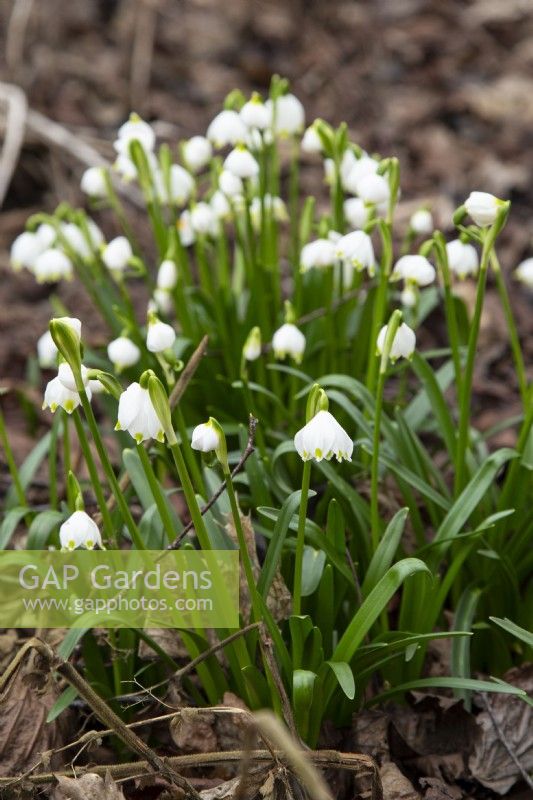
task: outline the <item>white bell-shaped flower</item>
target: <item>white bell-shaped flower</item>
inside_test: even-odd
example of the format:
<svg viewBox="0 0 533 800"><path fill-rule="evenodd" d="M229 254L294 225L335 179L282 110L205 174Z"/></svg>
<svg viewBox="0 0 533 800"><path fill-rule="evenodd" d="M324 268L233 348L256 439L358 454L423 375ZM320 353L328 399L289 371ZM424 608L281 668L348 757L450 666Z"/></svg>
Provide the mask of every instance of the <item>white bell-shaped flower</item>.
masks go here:
<svg viewBox="0 0 533 800"><path fill-rule="evenodd" d="M359 194L359 185L362 180L368 176L375 175L379 166L379 162L365 153L357 160L350 149L346 153L352 153L353 159L346 165L343 170L341 166L341 179L343 187L346 191L352 194Z"/></svg>
<svg viewBox="0 0 533 800"><path fill-rule="evenodd" d="M227 197L235 197L243 194L243 186L242 179L228 170L222 170L219 176L218 181L219 188Z"/></svg>
<svg viewBox="0 0 533 800"><path fill-rule="evenodd" d="M120 396L119 400L117 429L126 431L139 443L152 438L163 441L165 436L153 405L148 390L142 387L136 382L130 385Z"/></svg>
<svg viewBox="0 0 533 800"><path fill-rule="evenodd" d="M24 268L32 270L37 258L43 251L43 246L35 232L26 231L16 237L11 246L10 255L10 263L13 270L17 272Z"/></svg>
<svg viewBox="0 0 533 800"><path fill-rule="evenodd" d="M43 369L55 368L57 364L57 360L58 350L51 335L50 331L46 331L37 341L37 353L39 366Z"/></svg>
<svg viewBox="0 0 533 800"><path fill-rule="evenodd" d="M286 206L283 200L279 197L273 197L267 192L263 197L262 202L260 197L254 197L250 205L250 215L254 228L259 231L261 225L262 207L264 206L266 212L270 214L277 222L284 222L288 221L288 215Z"/></svg>
<svg viewBox="0 0 533 800"><path fill-rule="evenodd" d="M188 247L194 243L196 238L192 224L191 213L188 209L182 212L177 223L177 228L181 243L184 247Z"/></svg>
<svg viewBox="0 0 533 800"><path fill-rule="evenodd" d="M60 379L56 376L46 386L42 408L49 409L54 413L60 406L70 415L80 404L80 399L79 394L66 388ZM89 385L86 389L87 396L90 400L92 394Z"/></svg>
<svg viewBox="0 0 533 800"><path fill-rule="evenodd" d="M195 427L192 434L191 447L196 450L205 453L215 451L220 445L220 436L214 425L210 422L203 423Z"/></svg>
<svg viewBox="0 0 533 800"><path fill-rule="evenodd" d="M152 310L156 312L162 312L163 314L168 316L171 312L173 307L173 301L171 293L168 290L157 288L153 292L153 302L154 304Z"/></svg>
<svg viewBox="0 0 533 800"><path fill-rule="evenodd" d="M390 196L390 188L387 179L380 174L370 173L359 179L357 183L357 193L362 200L366 203L372 203L382 208L389 202Z"/></svg>
<svg viewBox="0 0 533 800"><path fill-rule="evenodd" d="M271 119L271 126L275 134L282 136L288 136L300 133L304 130L305 124L305 110L303 105L299 99L294 95L289 93L281 96L274 101L270 99L265 104L269 111Z"/></svg>
<svg viewBox="0 0 533 800"><path fill-rule="evenodd" d="M392 275L393 280L397 280L402 279L418 286L427 286L435 280L436 274L435 269L425 256L416 254L402 256L395 264Z"/></svg>
<svg viewBox="0 0 533 800"><path fill-rule="evenodd" d="M468 243L463 242L459 239L446 243L446 249L449 267L450 269L458 278L463 279L470 275L475 276L479 268L479 259L477 251L473 245Z"/></svg>
<svg viewBox="0 0 533 800"><path fill-rule="evenodd" d="M196 234L205 235L216 235L218 231L217 223L217 219L213 210L208 203L201 201L196 204L191 210L190 215L190 222L193 230Z"/></svg>
<svg viewBox="0 0 533 800"><path fill-rule="evenodd" d="M259 172L259 165L257 161L254 157L244 146L240 145L233 149L226 158L224 162L224 168L238 177L242 179L249 179L255 177Z"/></svg>
<svg viewBox="0 0 533 800"><path fill-rule="evenodd" d="M146 343L147 348L150 352L157 353L162 352L168 349L172 348L176 338L176 334L172 326L159 320L156 316L152 316L148 323Z"/></svg>
<svg viewBox="0 0 533 800"><path fill-rule="evenodd" d="M306 129L302 138L301 145L302 151L311 154L318 154L322 152L322 142L316 129L316 125L314 123Z"/></svg>
<svg viewBox="0 0 533 800"><path fill-rule="evenodd" d="M107 195L107 189L105 177L105 170L101 167L90 167L83 173L80 184L80 187L83 192L90 197L97 198L105 198Z"/></svg>
<svg viewBox="0 0 533 800"><path fill-rule="evenodd" d="M174 289L178 280L178 273L176 263L171 259L165 259L160 264L157 275L157 288L169 291Z"/></svg>
<svg viewBox="0 0 533 800"><path fill-rule="evenodd" d="M217 219L221 220L226 219L231 215L231 207L227 197L224 193L217 189L213 194L210 200L210 206Z"/></svg>
<svg viewBox="0 0 533 800"><path fill-rule="evenodd" d="M78 339L81 339L81 329L82 325L81 321L77 318L64 317L55 318L55 321L60 322L65 325L66 325L77 335Z"/></svg>
<svg viewBox="0 0 533 800"><path fill-rule="evenodd" d="M76 384L72 370L69 364L65 362L61 362L58 369L58 378L65 387L72 392L78 391L77 390ZM81 376L84 387L87 387L89 383L88 372L87 368L83 365L81 365Z"/></svg>
<svg viewBox="0 0 533 800"><path fill-rule="evenodd" d="M195 184L193 176L183 167L178 164L172 164L170 168L169 186L170 196L170 201L177 205L182 206L187 202L193 193ZM165 196L169 193L164 189Z"/></svg>
<svg viewBox="0 0 533 800"><path fill-rule="evenodd" d="M133 161L126 155L120 154L118 156L113 164L113 168L118 174L124 182L129 183L133 181L137 178L137 170Z"/></svg>
<svg viewBox="0 0 533 800"><path fill-rule="evenodd" d="M341 237L336 243L336 257L345 261L355 268L358 272L367 269L370 275L374 274L375 262L374 250L370 236L361 230L356 230Z"/></svg>
<svg viewBox="0 0 533 800"><path fill-rule="evenodd" d="M256 129L262 131L269 127L271 120L271 113L269 109L263 102L259 94L254 94L250 100L244 104L240 111L240 116L245 125L249 128Z"/></svg>
<svg viewBox="0 0 533 800"><path fill-rule="evenodd" d="M50 248L41 253L36 259L33 266L33 272L38 283L53 283L63 279L68 280L72 278L73 272L73 266L71 260L63 251L56 248Z"/></svg>
<svg viewBox="0 0 533 800"><path fill-rule="evenodd" d="M432 233L434 229L434 224L431 212L426 208L420 208L412 214L409 225L412 231L418 235L428 235Z"/></svg>
<svg viewBox="0 0 533 800"><path fill-rule="evenodd" d="M222 148L228 145L233 145L245 141L247 134L247 128L240 116L235 110L223 109L212 121L209 125L207 131L207 137L213 144L217 148Z"/></svg>
<svg viewBox="0 0 533 800"><path fill-rule="evenodd" d="M63 550L74 550L78 548L84 548L91 550L98 546L102 547L102 541L100 532L97 525L85 511L78 510L73 513L60 527L59 533L60 543Z"/></svg>
<svg viewBox="0 0 533 800"><path fill-rule="evenodd" d="M524 260L519 264L514 273L516 279L521 282L529 288L533 288L533 258L530 257Z"/></svg>
<svg viewBox="0 0 533 800"><path fill-rule="evenodd" d="M132 113L128 121L119 128L117 138L114 143L114 147L117 153L122 155L129 156L129 147L132 141L138 141L146 152L153 151L156 139L154 131L150 125L144 121L136 114Z"/></svg>
<svg viewBox="0 0 533 800"><path fill-rule="evenodd" d="M338 461L351 460L353 449L353 441L329 411L321 410L300 430L296 434L294 438L295 448L303 461L314 460L318 462L335 457Z"/></svg>
<svg viewBox="0 0 533 800"><path fill-rule="evenodd" d="M355 229L359 229L363 228L368 220L369 210L362 199L358 197L353 197L345 200L343 204L343 210L345 218L351 227Z"/></svg>
<svg viewBox="0 0 533 800"><path fill-rule="evenodd" d="M183 158L188 168L194 173L199 172L202 168L208 164L212 156L212 146L210 140L204 137L199 135L194 136L183 144Z"/></svg>
<svg viewBox="0 0 533 800"><path fill-rule="evenodd" d="M298 364L301 363L305 349L306 343L306 339L303 333L292 323L285 323L273 334L272 343L272 347L276 358L283 359L288 355Z"/></svg>
<svg viewBox="0 0 533 800"><path fill-rule="evenodd" d="M397 329L391 348L389 356L391 361L393 362L402 357L407 359L411 358L416 346L416 336L413 330L407 324L403 323ZM387 326L383 326L378 336L377 343L377 351L380 356L382 354L387 332Z"/></svg>
<svg viewBox="0 0 533 800"><path fill-rule="evenodd" d="M141 357L141 352L138 346L127 337L121 336L110 342L107 348L107 354L116 371L119 372L138 363Z"/></svg>
<svg viewBox="0 0 533 800"><path fill-rule="evenodd" d="M43 223L38 226L35 232L38 240L41 244L43 250L50 248L55 244L57 237L57 231L55 227L48 223Z"/></svg>
<svg viewBox="0 0 533 800"><path fill-rule="evenodd" d="M464 205L468 214L477 226L483 227L492 225L495 221L498 213L503 204L502 200L487 192L475 191L471 192Z"/></svg>
<svg viewBox="0 0 533 800"><path fill-rule="evenodd" d="M124 271L133 255L133 252L129 240L124 236L118 236L109 242L102 252L102 259L104 263L110 271L119 273Z"/></svg>
<svg viewBox="0 0 533 800"><path fill-rule="evenodd" d="M302 273L313 268L322 268L332 266L336 261L336 248L334 243L330 240L321 238L306 244L302 249L300 257L300 266Z"/></svg>
<svg viewBox="0 0 533 800"><path fill-rule="evenodd" d="M401 301L403 306L407 308L413 308L417 305L419 297L419 292L417 287L411 284L407 284L401 293Z"/></svg>

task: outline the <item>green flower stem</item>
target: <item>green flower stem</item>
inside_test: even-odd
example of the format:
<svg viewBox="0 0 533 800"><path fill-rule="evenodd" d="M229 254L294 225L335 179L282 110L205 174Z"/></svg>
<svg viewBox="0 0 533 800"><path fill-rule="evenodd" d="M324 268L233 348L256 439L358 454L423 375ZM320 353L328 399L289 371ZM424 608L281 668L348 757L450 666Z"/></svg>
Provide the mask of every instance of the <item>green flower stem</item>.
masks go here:
<svg viewBox="0 0 533 800"><path fill-rule="evenodd" d="M137 448L143 470L147 479L164 528L169 542L174 541L176 533L170 512L163 492L154 472L150 459L144 446L141 443Z"/></svg>
<svg viewBox="0 0 533 800"><path fill-rule="evenodd" d="M397 309L392 315L388 325L380 363L376 395L371 463L371 505L370 509L371 523L371 533L372 551L375 552L378 546L380 538L380 524L378 499L379 477L379 459L381 424L384 389L390 353L403 314Z"/></svg>
<svg viewBox="0 0 533 800"><path fill-rule="evenodd" d="M290 259L295 270L299 270L299 252L300 248L299 237L299 217L298 213L299 195L299 147L297 138L292 136L289 175L289 205L290 227Z"/></svg>
<svg viewBox="0 0 533 800"><path fill-rule="evenodd" d="M504 482L498 505L498 510L504 510L513 505L512 496L516 489L516 483L520 469L522 468L521 459L519 456L512 461ZM533 424L533 403L530 402L527 408L527 412L524 418L515 449L521 455L523 454L527 444ZM503 520L503 528L505 529L507 520Z"/></svg>
<svg viewBox="0 0 533 800"><path fill-rule="evenodd" d="M63 454L63 470L65 477L66 497L69 508L73 511L75 510L74 500L70 495L68 476L71 470L71 450L69 424L69 415L64 411L62 412L63 420L63 434L62 438Z"/></svg>
<svg viewBox="0 0 533 800"><path fill-rule="evenodd" d="M114 530L110 513L106 503L97 469L94 460L86 433L78 410L75 410L72 416L83 455L88 469L91 482L102 518L105 534L108 540L113 542L118 546L118 537Z"/></svg>
<svg viewBox="0 0 533 800"><path fill-rule="evenodd" d="M344 220L344 209L343 211L344 195L340 172L340 163L335 163L335 169L334 180L332 186L331 198L332 208L333 227L336 232L343 234L345 225Z"/></svg>
<svg viewBox="0 0 533 800"><path fill-rule="evenodd" d="M261 621L262 617L260 604L250 556L242 524L240 512L237 501L230 471L228 464L226 463L223 468L227 492L229 499L240 551L244 571L249 591L252 608L252 621Z"/></svg>
<svg viewBox="0 0 533 800"><path fill-rule="evenodd" d="M508 329L511 348L515 362L520 392L524 409L527 409L528 397L528 387L524 360L517 329L505 281L496 252L492 248L490 258L493 270Z"/></svg>
<svg viewBox="0 0 533 800"><path fill-rule="evenodd" d="M457 397L459 398L461 394L462 372L460 354L460 344L455 306L452 289L451 277L444 238L440 234L436 234L436 253L441 272L443 283L445 312L448 334L454 367L456 390Z"/></svg>
<svg viewBox="0 0 533 800"><path fill-rule="evenodd" d="M482 313L486 288L489 259L493 241L491 237L485 235L481 259L474 312L470 329L466 362L462 382L459 406L459 421L456 456L455 482L454 490L457 497L464 488L466 467L466 453L469 443L469 434L473 373Z"/></svg>
<svg viewBox="0 0 533 800"><path fill-rule="evenodd" d="M382 222L379 226L382 240L383 250L379 279L373 314L369 344L368 363L366 381L366 385L370 392L374 392L376 381L377 360L375 356L375 348L379 332L382 326L386 311L389 280L393 261L392 238L392 228L391 223Z"/></svg>
<svg viewBox="0 0 533 800"><path fill-rule="evenodd" d="M116 215L125 235L129 241L135 255L139 256L141 251L132 228L128 220L122 204L115 190L110 175L106 169L104 172L104 180L106 185L107 197L110 206Z"/></svg>
<svg viewBox="0 0 533 800"><path fill-rule="evenodd" d="M200 470L198 464L191 447L184 417L181 409L178 404L174 412L178 430L181 441L181 446L186 464L196 492L207 499L207 494L205 484Z"/></svg>
<svg viewBox="0 0 533 800"><path fill-rule="evenodd" d="M102 440L94 414L86 393L84 388L79 392L82 405L89 429L97 450L99 458L124 521L136 548L141 550L146 549L138 528L132 516L127 502L120 488L112 466L108 456L106 448Z"/></svg>
<svg viewBox="0 0 533 800"><path fill-rule="evenodd" d="M18 502L21 507L24 507L28 505L24 490L19 473L9 441L6 428L5 420L2 412L0 408L0 443L2 444L5 454L8 467L17 496Z"/></svg>
<svg viewBox="0 0 533 800"><path fill-rule="evenodd" d="M50 492L50 508L56 510L59 503L59 497L57 481L57 461L58 435L61 422L61 418L58 413L54 418L52 425L52 434L51 443L48 461L48 468Z"/></svg>
<svg viewBox="0 0 533 800"><path fill-rule="evenodd" d="M184 493L186 501L193 523L196 535L202 549L207 550L212 549L207 531L197 500L194 490L180 446L177 441L169 444Z"/></svg>
<svg viewBox="0 0 533 800"><path fill-rule="evenodd" d="M293 615L301 615L301 600L302 584L303 562L305 539L305 528L311 473L311 461L304 461L302 480L302 486L299 513L295 558L293 594Z"/></svg>

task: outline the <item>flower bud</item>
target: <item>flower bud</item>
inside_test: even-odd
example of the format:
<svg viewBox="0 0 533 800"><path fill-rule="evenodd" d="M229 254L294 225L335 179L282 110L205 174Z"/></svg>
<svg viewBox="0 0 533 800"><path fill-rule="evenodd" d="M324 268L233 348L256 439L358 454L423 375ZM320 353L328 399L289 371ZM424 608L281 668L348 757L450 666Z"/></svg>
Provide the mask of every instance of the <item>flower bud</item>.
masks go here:
<svg viewBox="0 0 533 800"><path fill-rule="evenodd" d="M104 263L110 271L119 273L125 270L129 261L133 257L133 252L129 240L124 236L118 236L108 243L102 253L102 259Z"/></svg>
<svg viewBox="0 0 533 800"><path fill-rule="evenodd" d="M151 315L148 324L146 343L147 349L153 353L159 353L172 348L176 338L176 334L172 326L159 320L155 315Z"/></svg>
<svg viewBox="0 0 533 800"><path fill-rule="evenodd" d="M202 136L194 136L183 144L183 159L190 170L195 173L200 171L210 160L212 156L212 147L210 141L206 138Z"/></svg>
<svg viewBox="0 0 533 800"><path fill-rule="evenodd" d="M533 288L533 258L527 258L519 264L514 273L517 280L521 282L529 288Z"/></svg>
<svg viewBox="0 0 533 800"><path fill-rule="evenodd" d="M470 275L475 276L479 268L479 260L477 251L473 245L462 241L459 239L446 243L446 250L449 268L458 278L463 279Z"/></svg>
<svg viewBox="0 0 533 800"><path fill-rule="evenodd" d="M499 212L504 205L504 201L487 192L472 191L464 204L466 211L476 225L483 227L490 226L495 222Z"/></svg>
<svg viewBox="0 0 533 800"><path fill-rule="evenodd" d="M141 385L144 381L142 380L147 376L147 384L150 400L169 444L172 445L177 441L172 423L171 411L168 396L160 380L152 371L149 371L141 377Z"/></svg>
<svg viewBox="0 0 533 800"><path fill-rule="evenodd" d="M109 343L107 350L108 357L115 369L119 372L138 363L141 357L141 352L139 348L135 343L125 336L121 336Z"/></svg>
<svg viewBox="0 0 533 800"><path fill-rule="evenodd" d="M75 373L80 373L81 369L81 342L80 337L81 327L81 323L74 318L53 318L49 324L49 329L54 342L59 351L65 360L71 367Z"/></svg>
<svg viewBox="0 0 533 800"><path fill-rule="evenodd" d="M260 328L256 326L257 327L252 328L247 338L243 347L243 356L246 361L253 361L258 359L261 354L261 333Z"/></svg>
<svg viewBox="0 0 533 800"><path fill-rule="evenodd" d="M178 274L175 262L171 259L165 259L160 265L157 276L157 288L169 291L174 289L178 280Z"/></svg>
<svg viewBox="0 0 533 800"><path fill-rule="evenodd" d="M412 231L418 235L428 235L432 233L434 229L433 217L430 211L425 208L421 208L414 212L410 219L410 227Z"/></svg>
<svg viewBox="0 0 533 800"><path fill-rule="evenodd" d="M51 335L50 331L46 331L39 339L37 343L38 365L43 369L56 368L57 362L58 351Z"/></svg>
<svg viewBox="0 0 533 800"><path fill-rule="evenodd" d="M80 184L81 190L90 197L101 199L107 197L107 187L105 177L105 171L103 167L90 167L83 173Z"/></svg>

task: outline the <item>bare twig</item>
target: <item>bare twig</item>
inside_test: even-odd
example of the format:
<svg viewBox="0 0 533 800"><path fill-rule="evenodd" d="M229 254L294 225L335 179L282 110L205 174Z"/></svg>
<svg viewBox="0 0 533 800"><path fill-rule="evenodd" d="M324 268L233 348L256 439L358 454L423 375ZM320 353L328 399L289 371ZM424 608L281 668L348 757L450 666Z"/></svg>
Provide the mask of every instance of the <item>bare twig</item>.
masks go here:
<svg viewBox="0 0 533 800"><path fill-rule="evenodd" d="M267 663L278 692L280 696L283 713L286 723L293 737L298 741L299 738L290 702L285 689L273 652L273 644L267 628L265 624L261 623L262 634L261 639L261 647L262 653Z"/></svg>
<svg viewBox="0 0 533 800"><path fill-rule="evenodd" d="M0 159L0 208L4 200L17 164L24 139L26 117L28 112L26 95L19 87L12 84L0 83L0 98L7 106L4 141Z"/></svg>
<svg viewBox="0 0 533 800"><path fill-rule="evenodd" d="M179 378L174 387L169 399L171 408L175 407L183 395L188 385L195 373L207 349L208 341L208 337L204 336L182 371ZM122 494L128 489L130 482L129 474L125 472L119 481L119 487ZM112 493L107 500L107 507L110 511L114 509L116 504L116 498ZM99 512L94 518L97 525L101 525L102 521L102 516ZM149 445L145 443L146 448Z"/></svg>
<svg viewBox="0 0 533 800"><path fill-rule="evenodd" d="M137 0L134 32L133 37L130 76L130 103L132 108L142 110L146 101L150 83L157 15L154 0Z"/></svg>
<svg viewBox="0 0 533 800"><path fill-rule="evenodd" d="M27 27L33 8L34 0L14 0L11 14L9 20L5 37L5 60L10 72L11 77L15 75L23 58L24 41Z"/></svg>
<svg viewBox="0 0 533 800"><path fill-rule="evenodd" d="M235 477L240 471L249 457L255 450L255 432L258 422L258 420L250 414L249 423L248 439L246 447L237 464L231 472L231 478ZM199 510L203 516L216 502L226 489L226 482L223 482L205 505ZM178 549L183 539L189 531L193 528L194 524L192 519L184 528L172 543L167 546L166 550L173 550Z"/></svg>

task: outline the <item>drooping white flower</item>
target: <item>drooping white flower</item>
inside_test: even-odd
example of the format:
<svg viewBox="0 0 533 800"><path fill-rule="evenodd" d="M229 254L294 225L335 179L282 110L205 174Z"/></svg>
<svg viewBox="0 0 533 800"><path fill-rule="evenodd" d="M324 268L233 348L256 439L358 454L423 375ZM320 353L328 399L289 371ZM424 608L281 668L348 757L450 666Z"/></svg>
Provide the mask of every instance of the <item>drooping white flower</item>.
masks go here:
<svg viewBox="0 0 533 800"><path fill-rule="evenodd" d="M59 406L70 415L80 404L80 398L79 394L66 388L57 375L47 384L44 395L43 410L49 408L54 414ZM91 399L91 391L89 385L86 388L87 397Z"/></svg>
<svg viewBox="0 0 533 800"><path fill-rule="evenodd" d="M11 246L10 255L10 261L12 269L17 272L24 268L32 270L36 260L43 250L42 246L36 234L30 231L26 231L16 237Z"/></svg>
<svg viewBox="0 0 533 800"><path fill-rule="evenodd" d="M153 307L149 308L155 312L159 311L168 316L172 312L173 302L172 295L168 290L156 288L153 294Z"/></svg>
<svg viewBox="0 0 533 800"><path fill-rule="evenodd" d="M91 255L91 247L79 226L72 222L63 222L60 224L61 238L65 239L69 248L73 250L75 254L83 259L88 259Z"/></svg>
<svg viewBox="0 0 533 800"><path fill-rule="evenodd" d="M210 201L210 205L217 219L227 219L231 214L231 207L227 197L224 193L218 190L213 193Z"/></svg>
<svg viewBox="0 0 533 800"><path fill-rule="evenodd" d="M107 189L105 177L105 170L101 167L89 167L83 174L80 183L81 190L90 197L97 198L105 198L107 195Z"/></svg>
<svg viewBox="0 0 533 800"><path fill-rule="evenodd" d="M211 122L207 130L207 137L213 144L217 148L222 148L228 145L233 145L245 141L247 134L247 128L240 116L235 110L223 109Z"/></svg>
<svg viewBox="0 0 533 800"><path fill-rule="evenodd" d="M389 202L390 196L390 188L387 179L380 174L370 173L360 178L357 183L357 191L358 195L364 202L374 204L379 207L383 207Z"/></svg>
<svg viewBox="0 0 533 800"><path fill-rule="evenodd" d="M200 171L210 160L212 156L212 147L211 142L206 137L198 136L194 136L183 144L183 157L185 162L189 169L196 173Z"/></svg>
<svg viewBox="0 0 533 800"><path fill-rule="evenodd" d="M316 128L314 123L306 129L302 138L301 145L302 151L311 154L317 154L322 152L322 142Z"/></svg>
<svg viewBox="0 0 533 800"><path fill-rule="evenodd" d="M314 460L319 462L324 459L329 460L334 456L338 461L351 460L353 449L353 441L329 411L321 410L300 430L296 434L294 438L295 448L303 461Z"/></svg>
<svg viewBox="0 0 533 800"><path fill-rule="evenodd" d="M363 228L368 220L369 210L362 199L358 197L354 197L344 200L343 207L344 216L351 227L355 229L359 229Z"/></svg>
<svg viewBox="0 0 533 800"><path fill-rule="evenodd" d="M41 223L36 230L35 234L42 247L42 251L53 246L57 238L57 231L55 227L48 223Z"/></svg>
<svg viewBox="0 0 533 800"><path fill-rule="evenodd" d="M158 418L150 397L148 389L141 387L139 383L134 382L121 394L119 400L117 430L125 430L134 438L137 443L153 438L163 442L164 436L161 424Z"/></svg>
<svg viewBox="0 0 533 800"><path fill-rule="evenodd" d="M38 283L53 283L63 279L71 279L73 272L72 262L69 258L63 251L56 248L50 248L39 254L36 259L33 266L33 272Z"/></svg>
<svg viewBox="0 0 533 800"><path fill-rule="evenodd" d="M177 228L181 243L185 247L192 245L195 241L195 233L192 224L190 211L186 209L181 215L177 223Z"/></svg>
<svg viewBox="0 0 533 800"><path fill-rule="evenodd" d="M119 154L116 159L113 165L113 169L118 173L122 180L129 183L133 181L137 178L137 169L134 163L127 155Z"/></svg>
<svg viewBox="0 0 533 800"><path fill-rule="evenodd" d="M132 113L128 121L119 128L117 138L114 143L115 150L121 155L129 156L129 147L132 141L138 141L146 152L153 151L155 144L155 133L151 126L140 118L137 114Z"/></svg>
<svg viewBox="0 0 533 800"><path fill-rule="evenodd" d="M153 316L148 323L146 343L149 352L158 353L173 347L176 338L176 334L172 326L159 320L158 318Z"/></svg>
<svg viewBox="0 0 533 800"><path fill-rule="evenodd" d="M367 269L369 274L373 275L375 264L375 259L373 247L370 236L361 230L356 230L341 237L336 243L336 257L347 262L357 270L360 271Z"/></svg>
<svg viewBox="0 0 533 800"><path fill-rule="evenodd" d="M435 269L428 259L421 255L415 254L402 256L396 263L391 276L393 280L397 280L402 279L407 282L420 286L424 286L428 285L434 281L436 276Z"/></svg>
<svg viewBox="0 0 533 800"><path fill-rule="evenodd" d="M262 345L260 328L256 326L250 331L243 347L243 356L246 361L253 361L258 359L261 354L261 347Z"/></svg>
<svg viewBox="0 0 533 800"><path fill-rule="evenodd" d="M219 188L223 193L229 197L234 197L243 194L243 186L242 179L228 170L222 170L219 176L218 181Z"/></svg>
<svg viewBox="0 0 533 800"><path fill-rule="evenodd" d="M467 212L477 226L484 227L493 224L496 219L498 212L503 204L502 200L487 192L472 191L464 204Z"/></svg>
<svg viewBox="0 0 533 800"><path fill-rule="evenodd" d="M306 339L303 333L292 323L285 323L273 334L272 343L272 347L276 358L283 359L288 355L298 364L301 363L305 349L306 343Z"/></svg>
<svg viewBox="0 0 533 800"><path fill-rule="evenodd" d="M269 127L271 119L271 114L270 110L263 102L259 94L254 94L250 100L244 104L240 111L240 116L245 125L249 128L256 129L262 131Z"/></svg>
<svg viewBox="0 0 533 800"><path fill-rule="evenodd" d="M156 283L158 288L169 291L175 288L178 280L178 273L176 263L171 259L166 259L161 262L158 270Z"/></svg>
<svg viewBox="0 0 533 800"><path fill-rule="evenodd" d="M411 284L407 284L402 291L401 296L401 301L404 306L408 308L412 308L416 306L418 301L419 296L419 292L417 287Z"/></svg>
<svg viewBox="0 0 533 800"><path fill-rule="evenodd" d="M312 268L318 267L319 268L328 267L332 265L336 262L336 248L334 243L327 239L317 239L305 245L302 249L300 257L300 266L302 273Z"/></svg>
<svg viewBox="0 0 533 800"><path fill-rule="evenodd" d="M102 260L109 270L113 272L121 272L125 270L129 261L133 257L133 252L129 240L124 236L118 236L109 242L104 249L102 253Z"/></svg>
<svg viewBox="0 0 533 800"><path fill-rule="evenodd" d="M271 121L271 126L275 134L283 136L288 136L302 132L305 125L305 110L300 100L294 95L289 93L279 97L273 102L270 98L265 104L269 110Z"/></svg>
<svg viewBox="0 0 533 800"><path fill-rule="evenodd" d="M140 360L141 352L138 346L127 337L121 336L110 342L107 348L107 354L115 369L119 372L126 368L135 365Z"/></svg>
<svg viewBox="0 0 533 800"><path fill-rule="evenodd" d="M354 156L351 150L347 150L346 153L352 153L353 158L341 171L341 177L343 188L352 194L360 194L359 190L359 186L362 180L371 175L375 175L379 166L379 162L365 153L358 159Z"/></svg>
<svg viewBox="0 0 533 800"><path fill-rule="evenodd" d="M102 541L100 532L97 525L85 511L77 510L60 526L59 536L62 549L71 551L77 548L85 548L91 551L96 546L102 546Z"/></svg>
<svg viewBox="0 0 533 800"><path fill-rule="evenodd" d="M170 201L182 207L189 199L193 192L195 183L193 177L185 168L178 164L171 164L169 180ZM164 188L164 196L168 196L168 191Z"/></svg>
<svg viewBox="0 0 533 800"><path fill-rule="evenodd" d="M286 206L283 200L279 197L273 197L267 192L263 197L263 204L266 212L270 214L277 222L284 222L288 221L288 215ZM250 214L253 226L256 230L260 229L261 223L262 207L261 198L254 197L250 205Z"/></svg>
<svg viewBox="0 0 533 800"><path fill-rule="evenodd" d="M105 388L103 384L97 379L92 379L88 381L88 386L94 396L96 394L101 394L105 392Z"/></svg>
<svg viewBox="0 0 533 800"><path fill-rule="evenodd" d="M244 146L240 145L233 149L226 158L224 162L224 168L238 177L242 179L249 179L255 177L259 172L259 165L254 157Z"/></svg>
<svg viewBox="0 0 533 800"><path fill-rule="evenodd" d="M214 425L209 422L203 423L195 427L192 434L191 447L196 450L205 453L215 451L220 445L220 436Z"/></svg>
<svg viewBox="0 0 533 800"><path fill-rule="evenodd" d="M213 210L208 203L202 201L194 205L190 213L190 221L193 231L198 234L205 235L216 235L217 231L217 219Z"/></svg>
<svg viewBox="0 0 533 800"><path fill-rule="evenodd" d="M524 284L529 288L533 288L533 259L531 257L524 260L519 264L514 273L517 280L518 280Z"/></svg>
<svg viewBox="0 0 533 800"><path fill-rule="evenodd" d="M391 361L393 362L402 357L408 359L413 355L416 345L416 336L413 330L403 322L397 329L391 348L389 356ZM377 352L381 355L383 351L388 326L383 326L378 336L377 343Z"/></svg>
<svg viewBox="0 0 533 800"><path fill-rule="evenodd" d="M39 366L43 369L47 369L54 368L57 363L57 358L58 350L51 335L50 331L46 331L37 341L37 350Z"/></svg>
<svg viewBox="0 0 533 800"><path fill-rule="evenodd" d="M69 364L65 362L59 364L58 373L58 377L65 388L72 392L77 392L77 387L72 370ZM84 386L87 387L89 382L88 371L84 365L81 365L81 376Z"/></svg>
<svg viewBox="0 0 533 800"><path fill-rule="evenodd" d="M474 246L471 244L463 242L459 239L446 243L446 249L449 267L451 271L461 279L465 278L469 275L475 276L478 272L479 264L478 254Z"/></svg>
<svg viewBox="0 0 533 800"><path fill-rule="evenodd" d="M430 210L426 208L420 208L412 214L409 225L412 231L418 235L422 235L431 234L434 229L434 224L432 215Z"/></svg>

